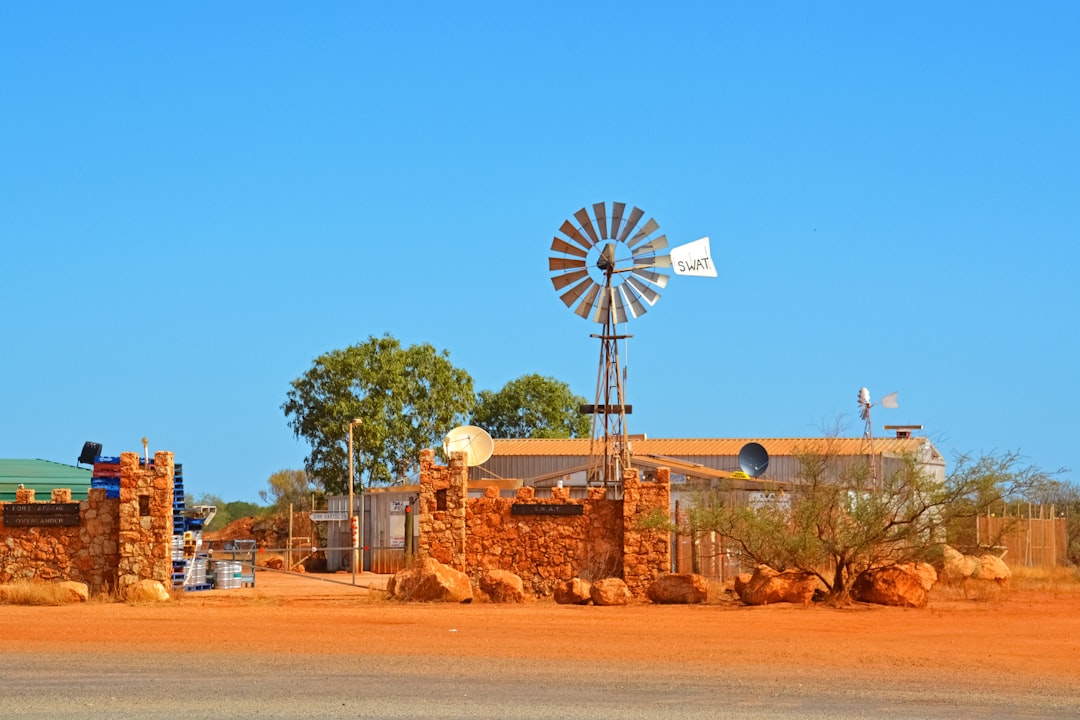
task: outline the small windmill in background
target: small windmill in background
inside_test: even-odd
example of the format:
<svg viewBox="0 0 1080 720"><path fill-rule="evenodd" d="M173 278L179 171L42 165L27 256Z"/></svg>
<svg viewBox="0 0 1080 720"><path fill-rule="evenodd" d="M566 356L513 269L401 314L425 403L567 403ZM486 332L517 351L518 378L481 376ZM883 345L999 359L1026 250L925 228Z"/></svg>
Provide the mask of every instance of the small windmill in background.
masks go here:
<svg viewBox="0 0 1080 720"><path fill-rule="evenodd" d="M877 486L877 464L874 457L872 427L870 410L876 404L884 408L898 409L897 397L898 393L893 392L884 396L879 403L871 403L870 391L865 387L861 387L858 394L858 404L860 408L860 417L865 423L864 435L869 441L869 454L873 484Z"/></svg>

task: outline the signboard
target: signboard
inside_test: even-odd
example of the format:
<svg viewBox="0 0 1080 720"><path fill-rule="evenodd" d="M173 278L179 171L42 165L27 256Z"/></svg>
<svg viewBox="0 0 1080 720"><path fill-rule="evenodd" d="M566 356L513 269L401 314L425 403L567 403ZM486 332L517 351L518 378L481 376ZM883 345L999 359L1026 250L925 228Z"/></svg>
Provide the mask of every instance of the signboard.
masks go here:
<svg viewBox="0 0 1080 720"><path fill-rule="evenodd" d="M3 522L6 527L73 527L80 526L79 503L9 503L3 505Z"/></svg>
<svg viewBox="0 0 1080 720"><path fill-rule="evenodd" d="M707 277L717 277L717 271L711 260L709 238L705 237L698 240L679 246L670 249L669 255L672 267L676 275L685 275Z"/></svg>
<svg viewBox="0 0 1080 720"><path fill-rule="evenodd" d="M390 500L390 514L404 514L409 504L407 500Z"/></svg>
<svg viewBox="0 0 1080 720"><path fill-rule="evenodd" d="M583 515L584 506L580 504L534 504L519 503L511 505L511 515L546 515L569 516Z"/></svg>
<svg viewBox="0 0 1080 720"><path fill-rule="evenodd" d="M393 514L389 519L389 546L392 548L405 548L405 514Z"/></svg>
<svg viewBox="0 0 1080 720"><path fill-rule="evenodd" d="M310 518L312 522L321 522L344 521L348 520L348 513L345 511L326 511L322 512L310 512Z"/></svg>

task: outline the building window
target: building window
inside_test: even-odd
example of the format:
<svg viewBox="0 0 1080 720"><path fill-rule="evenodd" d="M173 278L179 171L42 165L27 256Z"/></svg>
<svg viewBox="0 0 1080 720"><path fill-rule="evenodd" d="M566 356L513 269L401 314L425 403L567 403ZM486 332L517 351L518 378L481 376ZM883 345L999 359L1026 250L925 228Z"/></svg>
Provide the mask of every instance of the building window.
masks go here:
<svg viewBox="0 0 1080 720"><path fill-rule="evenodd" d="M436 511L445 511L447 508L447 489L441 489L436 491L435 495L436 503Z"/></svg>
<svg viewBox="0 0 1080 720"><path fill-rule="evenodd" d="M139 506L139 516L146 517L150 516L150 498L147 494L138 496Z"/></svg>

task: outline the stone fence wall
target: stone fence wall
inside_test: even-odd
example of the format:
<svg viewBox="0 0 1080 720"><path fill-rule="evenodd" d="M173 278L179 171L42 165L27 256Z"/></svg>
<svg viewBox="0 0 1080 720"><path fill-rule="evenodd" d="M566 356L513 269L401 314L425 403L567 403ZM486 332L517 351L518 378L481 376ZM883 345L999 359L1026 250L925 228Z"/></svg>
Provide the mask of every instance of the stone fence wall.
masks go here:
<svg viewBox="0 0 1080 720"><path fill-rule="evenodd" d="M475 581L485 570L505 569L521 577L526 588L539 596L550 595L557 583L576 577L592 580L620 576L637 596L643 595L654 578L670 570L670 540L668 532L639 529L640 519L656 511L669 512L670 490L668 470L660 468L655 482L640 482L637 470L628 470L623 477L623 500L607 500L605 488L589 488L585 499L571 499L568 488L552 488L552 498L537 499L531 487L520 488L515 499L498 497L497 488L486 488L484 497L468 498L467 468L462 454L454 453L448 468L434 464L434 451L428 450L421 453L419 532L419 555L430 557L469 574Z"/></svg>
<svg viewBox="0 0 1080 720"><path fill-rule="evenodd" d="M94 593L122 589L142 579L157 580L171 587L172 555L173 452L157 452L149 469L140 463L138 454L131 452L120 455L120 498L107 498L105 489L90 488L87 501L78 502L78 524L69 526L35 524L31 516L48 517L51 504L57 508L72 501L70 489L53 490L49 502L36 502L34 490L21 489L16 492L16 503L0 503L0 583L22 580L73 580L86 583ZM4 524L4 505L29 506L28 523L10 527Z"/></svg>

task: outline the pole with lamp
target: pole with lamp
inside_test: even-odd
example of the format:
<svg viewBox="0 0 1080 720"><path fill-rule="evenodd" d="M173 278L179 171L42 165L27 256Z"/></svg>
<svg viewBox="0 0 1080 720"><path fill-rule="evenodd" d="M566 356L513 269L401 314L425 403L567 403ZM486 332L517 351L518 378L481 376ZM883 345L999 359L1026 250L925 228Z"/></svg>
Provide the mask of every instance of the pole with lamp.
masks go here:
<svg viewBox="0 0 1080 720"><path fill-rule="evenodd" d="M360 534L358 521L354 515L354 463L353 440L353 427L362 424L361 419L353 419L348 426L348 453L349 457L348 472L348 489L349 493L348 510L348 520L350 531L352 552L351 559L351 564L354 586L356 583L356 571L358 560L358 549L360 542Z"/></svg>

